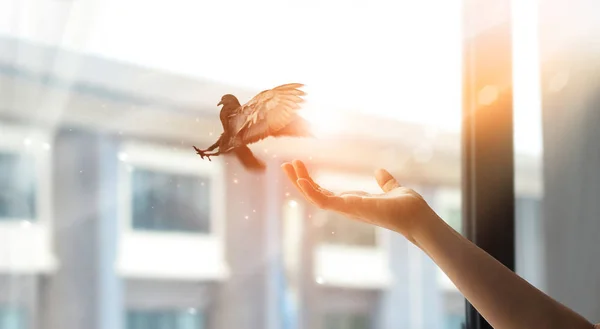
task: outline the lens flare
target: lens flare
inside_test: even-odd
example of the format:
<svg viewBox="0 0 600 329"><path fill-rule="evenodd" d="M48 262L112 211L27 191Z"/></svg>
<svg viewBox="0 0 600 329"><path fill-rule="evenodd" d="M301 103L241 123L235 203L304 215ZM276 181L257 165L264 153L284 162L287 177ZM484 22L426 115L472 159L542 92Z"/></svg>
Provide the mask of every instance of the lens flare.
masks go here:
<svg viewBox="0 0 600 329"><path fill-rule="evenodd" d="M344 117L337 111L328 110L306 109L299 113L302 117L308 121L311 127L312 132L318 137L323 137L339 135L344 129Z"/></svg>

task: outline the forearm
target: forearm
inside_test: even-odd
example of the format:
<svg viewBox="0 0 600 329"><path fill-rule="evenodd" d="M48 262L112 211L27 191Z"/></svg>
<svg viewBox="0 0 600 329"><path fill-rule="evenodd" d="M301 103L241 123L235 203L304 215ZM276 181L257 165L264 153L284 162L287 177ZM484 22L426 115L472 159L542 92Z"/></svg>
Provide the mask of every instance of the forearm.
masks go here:
<svg viewBox="0 0 600 329"><path fill-rule="evenodd" d="M494 328L583 328L592 329L593 325L576 313L550 298L511 271L484 251L456 232L436 215L432 215L412 235L415 242L446 274L467 299Z"/></svg>

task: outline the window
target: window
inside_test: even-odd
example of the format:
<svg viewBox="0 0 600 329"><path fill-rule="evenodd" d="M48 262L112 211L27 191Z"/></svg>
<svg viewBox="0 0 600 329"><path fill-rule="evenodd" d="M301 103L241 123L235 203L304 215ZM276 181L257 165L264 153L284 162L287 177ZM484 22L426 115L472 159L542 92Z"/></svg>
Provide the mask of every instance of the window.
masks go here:
<svg viewBox="0 0 600 329"><path fill-rule="evenodd" d="M325 314L323 321L323 329L369 329L373 327L370 324L370 318L368 315L357 313L345 314L341 314Z"/></svg>
<svg viewBox="0 0 600 329"><path fill-rule="evenodd" d="M0 220L26 220L31 221L37 219L36 194L36 183L35 160L32 156L16 153L0 152Z"/></svg>
<svg viewBox="0 0 600 329"><path fill-rule="evenodd" d="M442 328L445 312L439 307L447 290L436 282L437 269L424 253L399 234L301 205L293 215L301 225L290 253L282 253L282 204L292 198L299 204L305 202L279 169L282 161L302 159L319 184L333 190L362 190L381 194L372 174L379 166L388 169L404 184L434 201L433 191L440 186L461 189L460 155L462 32L461 2L443 0L389 2L380 6L367 1L329 6L306 2L301 7L285 2L263 8L256 2L244 3L224 27L220 14L231 8L217 1L208 6L197 1L159 2L130 0L94 3L94 8L70 8L55 1L45 1L44 14L29 15L31 3L9 0L0 9L0 108L0 120L50 126L62 132L80 131L86 140L70 137L47 150L33 136L31 146L51 156L47 177L58 184L47 191L52 198L39 197L33 211L40 219L26 230L36 233L36 225L56 212L62 219L55 228L57 241L39 246L49 252L59 249L64 266L53 282L93 282L94 301L81 303L83 290L61 295L40 291L37 313L46 314L52 304L57 323L74 323L68 318L74 309L79 316L78 322L113 328L125 321L127 310L132 309L132 327L175 322L190 303L174 304L190 285L207 285L211 329L261 328L279 329L281 322L296 328L321 328L321 314L337 311L344 316L330 318L330 326L405 328ZM248 146L268 166L265 174L247 171L233 155L216 156L210 161L197 156L191 146L206 148L215 142L222 130L217 103L224 94L234 94L243 104L262 91L290 81L306 84L307 99L299 113L315 127L314 138L269 138ZM318 301L322 290L348 290L373 295L373 311L365 321L364 308L327 309ZM163 281L170 284L159 293L147 295L148 304L130 305L126 285L140 281L151 286ZM32 244L13 232L26 232L19 224L6 235L23 244L12 245L10 258L0 252L0 263L19 261ZM13 142L13 151L23 149L30 127ZM32 194L43 194L49 184L38 180ZM296 306L282 310L283 297L292 295ZM84 183L86 193L80 198L68 199ZM321 169L340 175L334 179L317 176ZM0 127L0 144L4 143L4 127ZM131 24L131 13L136 12L136 24ZM297 263L290 272L285 263ZM150 323L138 325L140 317ZM158 16L165 24L155 24Z"/></svg>
<svg viewBox="0 0 600 329"><path fill-rule="evenodd" d="M134 168L132 175L133 202L132 225L134 229L160 231L180 231L208 233L210 229L210 207L211 203L210 184L210 179L206 177L178 174Z"/></svg>
<svg viewBox="0 0 600 329"><path fill-rule="evenodd" d="M27 329L27 324L25 320L25 313L23 309L17 307L7 306L0 306L0 329Z"/></svg>
<svg viewBox="0 0 600 329"><path fill-rule="evenodd" d="M11 275L13 271L32 273L50 272L56 268L57 262L54 255L53 240L53 226L54 220L52 186L53 177L52 162L54 151L52 144L53 138L53 131L39 128L31 125L19 125L12 123L7 123L0 120L0 251L0 273Z"/></svg>
<svg viewBox="0 0 600 329"><path fill-rule="evenodd" d="M129 329L205 329L205 321L204 314L194 309L190 309L188 310L128 310L126 317L126 328Z"/></svg>
<svg viewBox="0 0 600 329"><path fill-rule="evenodd" d="M223 280L228 272L225 256L224 230L226 221L224 202L226 196L224 187L222 158L217 158L210 162L201 160L193 151L147 142L130 140L122 142L114 156L119 163L117 188L119 192L119 199L124 201L119 203L119 242L117 266L119 274L129 278L181 280ZM200 263L190 259L203 259Z"/></svg>
<svg viewBox="0 0 600 329"><path fill-rule="evenodd" d="M324 213L322 215L323 221L316 224L320 226L318 230L320 235L319 239L321 243L329 243L333 244L372 247L376 246L377 240L377 230L374 226L354 220L351 220L340 214L334 213Z"/></svg>
<svg viewBox="0 0 600 329"><path fill-rule="evenodd" d="M125 203L120 203L120 212L124 233L148 233L217 235L222 233L224 209L223 165L218 157L213 162L203 161L193 153L157 144L138 141L128 141L123 143L118 153L120 177L118 188Z"/></svg>
<svg viewBox="0 0 600 329"><path fill-rule="evenodd" d="M163 281L216 286L218 320L213 329L280 328L282 295L293 295L299 308L287 320L296 328L320 328L323 311L319 289L347 289L377 291L376 310L366 322L355 309L323 319L323 326L340 327L374 323L383 328L442 328L459 324L465 300L448 314L439 305L455 292L436 282L438 269L419 248L398 234L304 206L293 215L300 227L282 254L281 201L297 191L277 169L282 160L303 159L313 174L324 167L342 175L351 171L366 177L350 189L370 190L373 169L384 167L435 205L437 188L465 190L463 215L459 198L452 197L434 210L456 230L469 235L509 263L515 258L521 275L588 318L598 317L600 265L597 243L600 232L599 81L598 0L525 1L348 1L336 3L282 1L264 7L257 1L237 1L235 10L219 1L154 1L132 0L80 2L74 7L62 1L4 0L0 2L0 273L12 280L14 272L35 272L49 267L56 251L64 267L52 277L50 289L40 289L34 312L46 315L51 304L57 323L69 323L74 312L82 323L96 327L117 329L129 307L120 302L120 281ZM216 105L222 95L231 93L244 103L261 91L286 82L306 83L307 99L300 112L314 125L316 138L270 138L249 146L268 165L266 175L247 172L234 157L218 156L210 162L195 155L191 145L203 148L215 142L222 129ZM187 319L177 305L161 305L156 312L132 311L132 326L145 327ZM461 159L461 129L490 113L490 126L462 130L481 146L463 154L477 155L477 163ZM69 139L54 146L52 136L34 132L42 126L64 132L78 129L93 138L83 141ZM530 200L516 200L516 227L512 228L512 191L519 195L519 185L527 187ZM166 301L184 291L169 287L147 299ZM0 315L0 329L13 329L22 322L11 315ZM461 116L466 99L490 107ZM295 263L292 279L281 283L283 263ZM510 42L495 47L497 30L510 30ZM511 154L514 145L516 185L512 189L511 161L499 147ZM0 303L15 296L13 285L0 290ZM506 141L511 127L515 128L514 144L494 143L499 139ZM334 190L336 181L314 177L323 186ZM94 294L73 291L72 282L88 287ZM123 146L125 139L152 144ZM69 198L85 183L81 198ZM515 232L517 253L510 249ZM346 175L336 182L352 182Z"/></svg>

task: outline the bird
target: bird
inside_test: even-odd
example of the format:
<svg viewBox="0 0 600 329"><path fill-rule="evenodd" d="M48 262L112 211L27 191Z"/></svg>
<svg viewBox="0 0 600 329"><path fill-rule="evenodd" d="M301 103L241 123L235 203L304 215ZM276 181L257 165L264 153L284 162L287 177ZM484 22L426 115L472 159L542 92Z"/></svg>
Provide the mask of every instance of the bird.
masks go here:
<svg viewBox="0 0 600 329"><path fill-rule="evenodd" d="M305 85L300 83L288 83L269 89L261 91L246 103L242 105L235 95L229 94L223 95L217 106L222 106L220 113L220 119L223 131L217 141L206 149L202 150L193 145L195 152L203 159L207 158L210 162L212 157L224 154L234 154L246 169L252 171L262 171L266 170L266 164L252 153L248 145L258 142L269 137L313 137L309 123L297 113L304 101L305 92L301 89Z"/></svg>

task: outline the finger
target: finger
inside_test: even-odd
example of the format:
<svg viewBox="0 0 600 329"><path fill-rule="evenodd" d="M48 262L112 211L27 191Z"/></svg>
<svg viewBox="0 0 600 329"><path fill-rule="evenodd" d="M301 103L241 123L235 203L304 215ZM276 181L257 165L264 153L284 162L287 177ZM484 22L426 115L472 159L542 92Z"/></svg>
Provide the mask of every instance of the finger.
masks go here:
<svg viewBox="0 0 600 329"><path fill-rule="evenodd" d="M297 182L302 192L307 199L318 206L324 208L328 201L329 196L325 194L320 191L312 184L308 180L304 178L299 178Z"/></svg>
<svg viewBox="0 0 600 329"><path fill-rule="evenodd" d="M299 178L303 178L308 180L312 183L314 183L310 177L310 176L306 167L302 161L298 160L294 160L292 163L295 170Z"/></svg>
<svg viewBox="0 0 600 329"><path fill-rule="evenodd" d="M296 172L293 165L290 163L283 163L281 167L284 172L288 178L301 193L303 192L299 185L297 184L298 178Z"/></svg>
<svg viewBox="0 0 600 329"><path fill-rule="evenodd" d="M328 190L323 188L313 180L311 176L310 176L306 167L302 161L298 160L295 160L292 162L298 179L304 179L308 180L309 183L313 185L314 188L328 195L334 195L334 193Z"/></svg>
<svg viewBox="0 0 600 329"><path fill-rule="evenodd" d="M342 196L328 195L317 189L307 180L300 178L298 182L306 197L312 202L322 209L331 210L343 213L349 215L360 215L359 211L363 197L356 195L346 195Z"/></svg>
<svg viewBox="0 0 600 329"><path fill-rule="evenodd" d="M308 172L307 168L306 167L302 161L298 160L294 160L293 162L293 166L295 170L298 177L298 178L302 178L307 180L317 188L321 187L315 182L314 181Z"/></svg>
<svg viewBox="0 0 600 329"><path fill-rule="evenodd" d="M376 170L375 175L377 182L384 192L388 192L396 188L400 187L400 185L394 177L387 171L383 169L380 169Z"/></svg>
<svg viewBox="0 0 600 329"><path fill-rule="evenodd" d="M342 211L342 213L345 209L344 205L344 201L341 197L328 193L328 191L316 188L309 180L302 178L298 180L299 185L302 190L304 195L312 202L321 208L329 210Z"/></svg>

